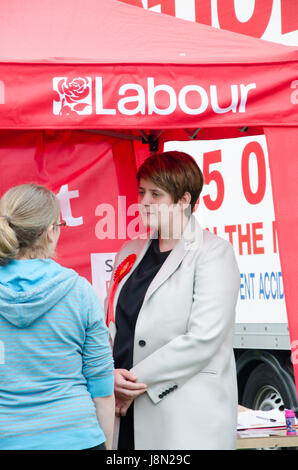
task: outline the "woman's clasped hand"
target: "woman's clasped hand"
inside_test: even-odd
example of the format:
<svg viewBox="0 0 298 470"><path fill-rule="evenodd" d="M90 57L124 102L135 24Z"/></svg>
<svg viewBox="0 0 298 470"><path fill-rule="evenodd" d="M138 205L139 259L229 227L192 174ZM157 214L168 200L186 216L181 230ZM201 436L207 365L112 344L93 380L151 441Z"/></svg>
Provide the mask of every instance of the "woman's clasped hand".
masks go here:
<svg viewBox="0 0 298 470"><path fill-rule="evenodd" d="M147 388L147 385L143 383L138 383L136 375L129 371L125 369L115 369L114 372L115 381L114 386L115 399L115 403L116 417L125 416L130 405L132 404L133 400L145 392Z"/></svg>

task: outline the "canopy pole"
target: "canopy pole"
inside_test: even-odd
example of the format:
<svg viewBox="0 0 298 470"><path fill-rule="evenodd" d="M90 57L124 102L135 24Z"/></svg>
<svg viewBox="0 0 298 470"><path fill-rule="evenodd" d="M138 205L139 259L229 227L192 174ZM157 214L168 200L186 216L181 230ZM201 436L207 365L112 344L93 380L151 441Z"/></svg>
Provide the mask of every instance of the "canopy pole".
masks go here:
<svg viewBox="0 0 298 470"><path fill-rule="evenodd" d="M159 138L163 131L164 130L162 130L155 135L156 134L152 133L148 135L143 130L139 130L140 135L141 133L142 138L142 142L149 145L150 152L153 153L157 152L159 147Z"/></svg>
<svg viewBox="0 0 298 470"><path fill-rule="evenodd" d="M201 129L202 128L198 128L196 131L191 134L187 129L184 129L184 132L188 135L189 139L194 140L195 140L197 135Z"/></svg>
<svg viewBox="0 0 298 470"><path fill-rule="evenodd" d="M137 136L130 134L126 134L113 131L105 130L100 130L96 129L92 130L93 129L88 130L80 129L81 132L85 132L97 134L102 135L106 135L110 137L113 137L121 139L136 141L142 141L142 137Z"/></svg>
<svg viewBox="0 0 298 470"><path fill-rule="evenodd" d="M156 135L154 133L147 135L142 129L137 131L142 135L138 136L131 134L126 134L119 132L111 131L107 130L91 129L80 129L79 132L86 132L95 134L104 135L112 137L134 141L140 141L145 144L148 144L151 152L153 153L158 151L159 145L159 139L160 135L164 132L163 130L159 131Z"/></svg>

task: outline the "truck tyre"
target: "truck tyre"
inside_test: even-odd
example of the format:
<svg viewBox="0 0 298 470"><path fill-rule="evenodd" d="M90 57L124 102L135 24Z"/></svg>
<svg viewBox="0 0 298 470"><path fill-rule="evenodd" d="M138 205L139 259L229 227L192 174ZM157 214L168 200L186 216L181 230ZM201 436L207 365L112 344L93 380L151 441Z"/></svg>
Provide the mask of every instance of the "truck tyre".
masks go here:
<svg viewBox="0 0 298 470"><path fill-rule="evenodd" d="M276 408L282 411L286 408L291 408L291 403L293 403L293 397L290 396L289 388L285 385L284 381L275 369L274 369L267 364L259 364L251 373L248 379L244 390L242 404L251 409L259 409L265 411ZM289 380L293 380L289 375Z"/></svg>

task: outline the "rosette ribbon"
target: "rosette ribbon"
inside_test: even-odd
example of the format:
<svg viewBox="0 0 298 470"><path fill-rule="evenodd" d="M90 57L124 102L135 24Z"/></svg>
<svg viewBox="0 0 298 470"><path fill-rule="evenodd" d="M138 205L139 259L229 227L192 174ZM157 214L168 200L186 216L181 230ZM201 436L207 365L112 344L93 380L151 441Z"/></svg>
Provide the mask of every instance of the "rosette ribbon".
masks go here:
<svg viewBox="0 0 298 470"><path fill-rule="evenodd" d="M137 257L136 254L131 254L120 263L115 272L113 280L114 281L111 289L109 297L107 313L106 322L107 326L109 326L110 322L115 322L114 309L113 304L116 291L118 285L123 278L129 273L133 266Z"/></svg>

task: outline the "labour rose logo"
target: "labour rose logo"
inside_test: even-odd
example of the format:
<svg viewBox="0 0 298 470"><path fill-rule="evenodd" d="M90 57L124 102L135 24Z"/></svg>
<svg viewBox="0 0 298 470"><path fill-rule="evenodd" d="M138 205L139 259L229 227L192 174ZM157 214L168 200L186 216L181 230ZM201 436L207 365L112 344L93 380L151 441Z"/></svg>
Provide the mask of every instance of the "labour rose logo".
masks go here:
<svg viewBox="0 0 298 470"><path fill-rule="evenodd" d="M81 115L88 115L92 113L92 81L90 77L79 77L75 78L61 77L54 77L53 82L53 87L57 94L53 102L53 111L54 115L67 116L76 114Z"/></svg>

